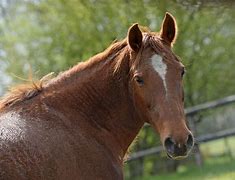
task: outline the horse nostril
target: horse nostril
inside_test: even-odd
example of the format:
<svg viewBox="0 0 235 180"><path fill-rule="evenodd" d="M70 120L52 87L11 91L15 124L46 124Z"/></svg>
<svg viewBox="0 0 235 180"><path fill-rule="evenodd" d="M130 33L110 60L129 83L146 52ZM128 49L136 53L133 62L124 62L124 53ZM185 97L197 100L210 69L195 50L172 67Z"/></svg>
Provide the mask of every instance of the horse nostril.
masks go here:
<svg viewBox="0 0 235 180"><path fill-rule="evenodd" d="M193 147L194 143L193 137L192 134L190 134L188 135L187 144L187 148L190 149Z"/></svg>
<svg viewBox="0 0 235 180"><path fill-rule="evenodd" d="M174 146L175 144L173 140L171 140L173 139L169 137L165 139L164 145L166 149L169 153L174 153Z"/></svg>

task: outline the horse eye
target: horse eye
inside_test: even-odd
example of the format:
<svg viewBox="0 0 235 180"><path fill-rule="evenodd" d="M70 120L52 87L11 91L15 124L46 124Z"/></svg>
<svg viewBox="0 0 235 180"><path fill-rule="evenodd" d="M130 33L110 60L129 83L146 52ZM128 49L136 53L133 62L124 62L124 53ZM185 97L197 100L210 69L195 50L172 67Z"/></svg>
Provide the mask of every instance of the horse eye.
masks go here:
<svg viewBox="0 0 235 180"><path fill-rule="evenodd" d="M144 83L144 79L143 81L142 77L138 76L133 77L135 78L135 80L138 84L143 85Z"/></svg>

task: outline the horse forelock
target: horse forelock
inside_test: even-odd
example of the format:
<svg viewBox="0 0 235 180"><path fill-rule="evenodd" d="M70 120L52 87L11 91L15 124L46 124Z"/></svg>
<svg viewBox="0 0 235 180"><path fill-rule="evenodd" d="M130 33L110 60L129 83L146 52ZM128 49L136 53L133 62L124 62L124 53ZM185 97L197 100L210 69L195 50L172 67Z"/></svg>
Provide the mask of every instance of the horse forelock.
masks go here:
<svg viewBox="0 0 235 180"><path fill-rule="evenodd" d="M172 56L176 61L180 61L178 57L172 53L171 48L172 47L168 47L165 43L164 45L164 40L161 38L159 33L155 32L143 32L143 38L142 45L139 51L134 60L132 60L131 68L132 70L139 66L141 63L141 61L145 61L147 59L143 59L142 56L144 50L150 47L154 52L166 60L170 60L171 62Z"/></svg>
<svg viewBox="0 0 235 180"><path fill-rule="evenodd" d="M140 49L136 55L134 60L133 58L132 61L128 62L131 70L134 66L135 66L139 64L141 60L141 58L140 58L143 51L145 49L150 46L155 50L157 50L156 49L155 45L160 43L160 38L158 35L158 33L153 32L149 32L151 31L144 29L143 31L141 28L143 36L142 45ZM121 66L126 60L127 62L127 58L131 58L129 57L131 51L129 46L128 48L123 48L123 47L119 49L115 49L119 51L115 51L112 47L112 50L110 54L112 54L111 57L115 57L118 55L120 55L116 62L115 69L114 67L114 72L118 72L121 68ZM120 46L120 43L124 45L124 47L126 47L128 44L126 39L122 40L124 41L118 42L117 41L117 45ZM115 54L113 53L114 51L115 53ZM110 48L109 50L111 50Z"/></svg>
<svg viewBox="0 0 235 180"><path fill-rule="evenodd" d="M131 61L130 66L130 71L134 71L135 68L139 66L140 66L141 62L146 60L147 59L143 59L142 56L144 52L144 50L150 47L155 51L161 52L158 50L159 48L160 38L157 33L153 32L146 32L146 31L142 33L143 35L142 44L138 52ZM157 47L157 50L156 48Z"/></svg>

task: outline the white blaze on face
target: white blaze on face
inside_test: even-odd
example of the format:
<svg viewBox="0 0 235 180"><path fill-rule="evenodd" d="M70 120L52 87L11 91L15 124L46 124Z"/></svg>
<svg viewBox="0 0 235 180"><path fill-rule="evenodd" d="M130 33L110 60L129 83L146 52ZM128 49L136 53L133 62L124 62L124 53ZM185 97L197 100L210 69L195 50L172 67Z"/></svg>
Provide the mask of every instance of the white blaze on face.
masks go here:
<svg viewBox="0 0 235 180"><path fill-rule="evenodd" d="M166 77L167 70L167 66L163 61L163 59L160 55L156 54L152 56L151 59L152 64L155 70L159 75L161 78L163 82L164 87L167 93Z"/></svg>

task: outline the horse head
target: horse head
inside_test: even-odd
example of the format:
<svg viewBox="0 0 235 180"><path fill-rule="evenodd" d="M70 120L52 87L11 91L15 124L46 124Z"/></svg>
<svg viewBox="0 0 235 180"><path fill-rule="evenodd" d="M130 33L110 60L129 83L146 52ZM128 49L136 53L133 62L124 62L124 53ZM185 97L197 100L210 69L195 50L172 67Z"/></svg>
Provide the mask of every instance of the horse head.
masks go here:
<svg viewBox="0 0 235 180"><path fill-rule="evenodd" d="M166 13L161 29L159 33L147 32L143 32L142 33L137 23L129 28L127 39L130 50L130 88L136 110L140 118L149 123L160 135L162 143L169 157L175 159L180 159L186 157L192 148L194 143L193 136L187 125L184 110L183 76L185 71L185 67L176 55L172 52L172 47L175 41L177 34L177 25L173 16L168 13Z"/></svg>

